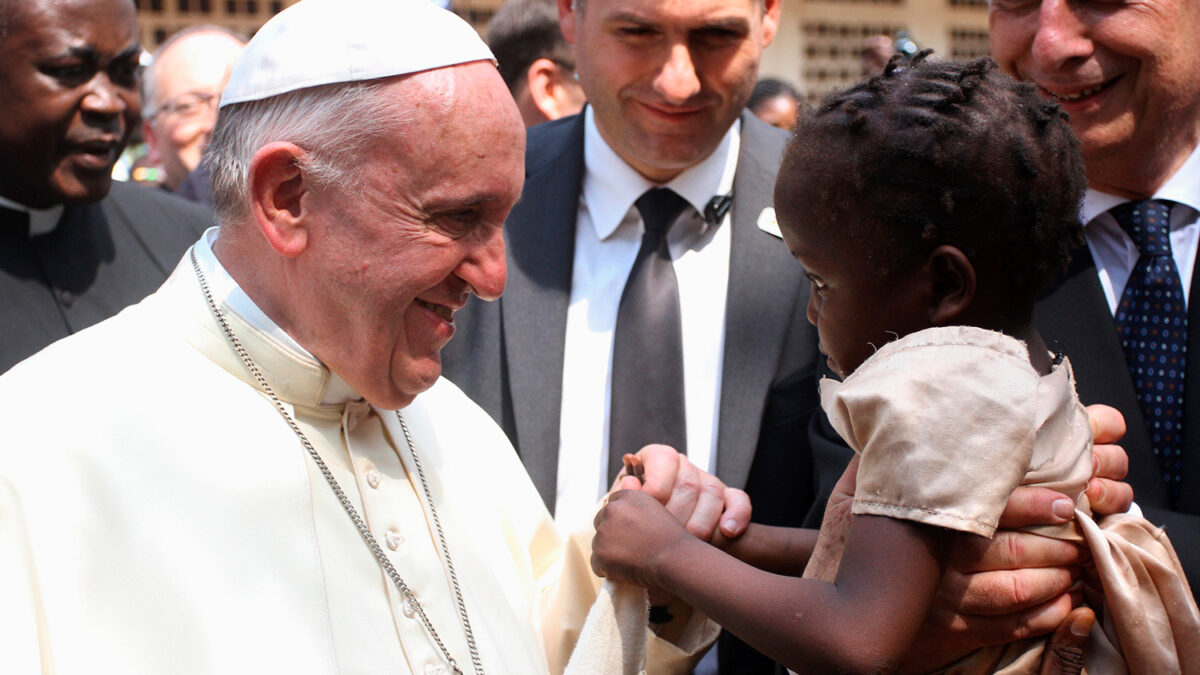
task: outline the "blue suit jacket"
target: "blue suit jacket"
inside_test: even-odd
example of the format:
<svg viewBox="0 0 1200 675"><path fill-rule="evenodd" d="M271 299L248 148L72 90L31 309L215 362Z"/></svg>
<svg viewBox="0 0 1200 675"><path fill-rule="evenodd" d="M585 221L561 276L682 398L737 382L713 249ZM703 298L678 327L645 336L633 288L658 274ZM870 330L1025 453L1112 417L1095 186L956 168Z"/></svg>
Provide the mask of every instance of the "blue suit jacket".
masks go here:
<svg viewBox="0 0 1200 675"><path fill-rule="evenodd" d="M1052 351L1064 353L1070 358L1076 377L1078 394L1085 404L1102 403L1118 408L1125 417L1127 432L1121 443L1128 455L1130 468L1127 480L1134 488L1135 499L1151 522L1164 526L1175 547L1193 589L1200 583L1200 293L1199 275L1193 275L1189 307L1188 361L1185 374L1184 447L1184 469L1179 503L1175 511L1169 507L1167 493L1115 328L1112 315L1101 287L1092 257L1085 245L1074 251L1071 265L1065 278L1041 298L1035 308L1034 323Z"/></svg>

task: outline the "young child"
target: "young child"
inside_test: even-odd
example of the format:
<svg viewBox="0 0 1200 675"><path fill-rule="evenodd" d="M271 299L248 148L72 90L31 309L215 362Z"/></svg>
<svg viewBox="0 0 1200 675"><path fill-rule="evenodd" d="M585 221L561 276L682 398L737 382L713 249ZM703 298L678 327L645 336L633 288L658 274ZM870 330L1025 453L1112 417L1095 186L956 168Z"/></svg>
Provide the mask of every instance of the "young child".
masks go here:
<svg viewBox="0 0 1200 675"><path fill-rule="evenodd" d="M1128 514L1093 522L1084 491L1092 469L1090 429L1066 359L1051 354L1031 324L1034 300L1082 239L1077 214L1085 184L1077 145L1058 107L1002 73L986 58L967 64L919 59L902 69L893 61L882 75L830 97L800 121L784 156L774 195L784 240L812 280L808 319L817 327L822 351L842 381L822 381L822 403L833 425L856 452L857 480L851 518L826 526L803 579L769 573L739 561L734 555L773 569L801 568L809 553L797 531L753 526L725 552L689 536L658 503L635 491L618 492L598 516L592 566L603 576L670 592L793 671L895 671L910 650L954 546L965 537L993 535L1009 494L1019 485L1041 485L1077 497L1077 521L1035 530L1044 536L1087 541L1099 580L1084 590L1098 616L1088 653L1087 672L1200 672L1200 615L1171 545L1161 529ZM1039 672L1044 639L980 650L953 665L955 672Z"/></svg>

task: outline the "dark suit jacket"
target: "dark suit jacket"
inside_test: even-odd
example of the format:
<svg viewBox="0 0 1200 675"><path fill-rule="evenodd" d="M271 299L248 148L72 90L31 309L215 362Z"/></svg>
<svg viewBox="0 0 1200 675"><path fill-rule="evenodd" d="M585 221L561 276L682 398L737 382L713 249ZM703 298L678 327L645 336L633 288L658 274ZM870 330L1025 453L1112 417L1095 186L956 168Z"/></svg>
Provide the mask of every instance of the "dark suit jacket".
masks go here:
<svg viewBox="0 0 1200 675"><path fill-rule="evenodd" d="M1194 590L1200 582L1200 300L1200 275L1193 275L1189 307L1188 359L1185 377L1184 465L1178 510L1169 509L1167 493L1114 325L1112 314L1102 290L1090 252L1085 246L1076 250L1068 273L1062 282L1051 289L1035 306L1035 325L1052 350L1064 353L1070 358L1076 377L1079 396L1085 404L1104 403L1119 409L1126 419L1127 433L1121 443L1128 455L1130 467L1128 481L1134 487L1135 499L1151 522L1165 526Z"/></svg>
<svg viewBox="0 0 1200 675"><path fill-rule="evenodd" d="M0 372L63 337L102 321L153 292L176 266L182 254L214 220L211 211L151 188L115 182L108 196L97 203L67 206L53 232L29 238L26 228L0 227L0 310Z"/></svg>
<svg viewBox="0 0 1200 675"><path fill-rule="evenodd" d="M785 134L745 113L733 190L731 250L717 444L717 473L727 484L748 490L754 506L754 521L796 527L806 521L819 524L825 498L851 455L830 428L809 445L809 425L819 407L815 377L824 361L818 352L816 331L805 318L810 288L804 272L779 238L757 228L761 209L770 206ZM494 417L509 436L547 505L553 511L556 493L566 313L569 302L577 212L584 171L584 126L582 114L529 129L524 194L505 223L509 282L501 300L489 304L475 299L456 315L456 335L443 352L445 374ZM723 672L775 672L771 662L723 638L721 650Z"/></svg>
<svg viewBox="0 0 1200 675"><path fill-rule="evenodd" d="M733 192L731 257L717 447L718 475L730 485L756 488L755 513L777 521L799 524L814 498L813 477L804 444L806 425L817 402L815 384L817 355L815 331L805 318L809 287L802 269L779 238L758 229L756 222L762 209L769 206L785 135L745 114ZM445 374L495 418L513 442L547 505L553 510L555 500L566 315L569 300L578 202L584 171L584 117L579 115L529 129L524 193L505 223L509 282L501 300L489 304L475 299L456 315L456 336L443 352ZM788 432L788 436L768 445L770 458L754 451L766 429Z"/></svg>

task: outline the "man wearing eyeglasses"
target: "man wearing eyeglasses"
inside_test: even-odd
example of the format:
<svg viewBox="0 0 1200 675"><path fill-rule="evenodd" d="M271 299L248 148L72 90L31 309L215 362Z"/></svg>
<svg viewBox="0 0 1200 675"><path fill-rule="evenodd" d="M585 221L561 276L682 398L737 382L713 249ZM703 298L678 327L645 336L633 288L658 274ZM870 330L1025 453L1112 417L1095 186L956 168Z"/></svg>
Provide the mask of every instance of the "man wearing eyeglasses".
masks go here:
<svg viewBox="0 0 1200 675"><path fill-rule="evenodd" d="M143 298L161 284L184 251L213 220L208 210L140 186L113 184L112 169L136 125L141 107L138 88L140 47L135 5L129 0L0 0L0 171L0 351L0 373L56 340L103 320Z"/></svg>
<svg viewBox="0 0 1200 675"><path fill-rule="evenodd" d="M158 47L143 79L144 98L143 131L149 150L149 160L163 170L163 187L177 193L196 169L215 122L220 95L234 63L244 47L244 40L232 32L218 26L199 26L178 31ZM181 195L210 204L205 188L202 194L185 193ZM206 186L207 181L197 176Z"/></svg>

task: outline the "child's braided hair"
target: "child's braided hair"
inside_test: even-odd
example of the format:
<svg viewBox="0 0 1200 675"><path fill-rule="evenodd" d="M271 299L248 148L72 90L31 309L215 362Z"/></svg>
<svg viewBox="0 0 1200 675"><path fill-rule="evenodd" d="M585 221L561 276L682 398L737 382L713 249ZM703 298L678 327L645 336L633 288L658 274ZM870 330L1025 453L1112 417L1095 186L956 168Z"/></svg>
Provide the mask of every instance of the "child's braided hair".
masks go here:
<svg viewBox="0 0 1200 675"><path fill-rule="evenodd" d="M1059 106L1039 95L1032 84L1016 82L986 58L965 63L927 59L928 49L903 66L894 57L880 74L844 91L834 93L800 119L785 153L776 190L776 204L805 218L818 218L822 227L851 227L870 255L869 267L882 276L923 258L937 246L949 243L963 251L980 272L1029 300L1066 266L1072 248L1082 242L1078 211L1086 184L1078 145Z"/></svg>

